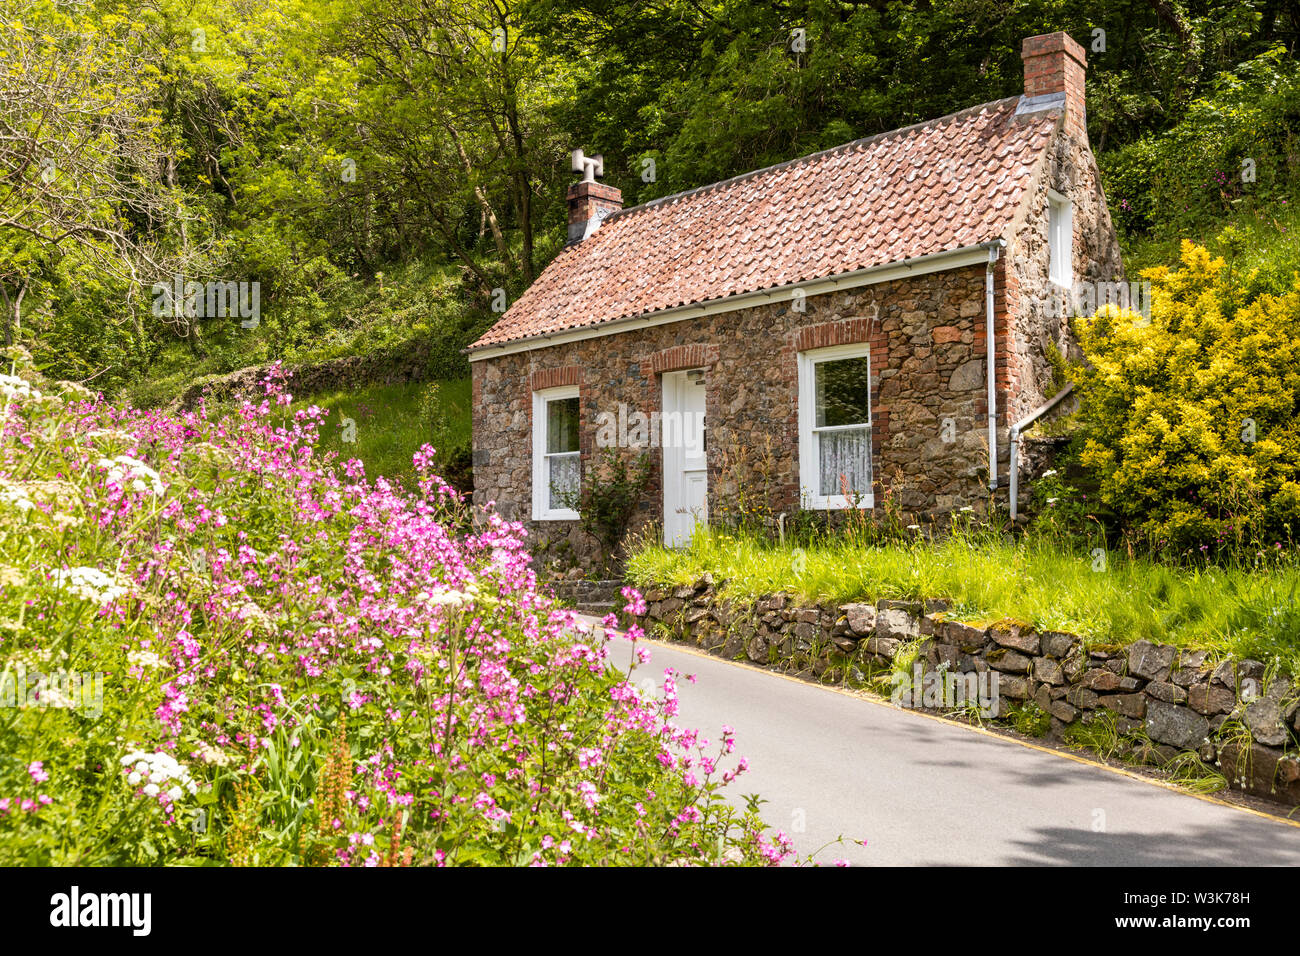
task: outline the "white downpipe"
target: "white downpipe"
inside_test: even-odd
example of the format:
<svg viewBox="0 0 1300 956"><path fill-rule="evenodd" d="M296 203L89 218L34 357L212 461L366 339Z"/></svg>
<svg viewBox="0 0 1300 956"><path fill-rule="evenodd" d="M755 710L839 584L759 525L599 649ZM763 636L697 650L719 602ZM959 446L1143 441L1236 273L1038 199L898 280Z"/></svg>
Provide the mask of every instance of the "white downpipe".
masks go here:
<svg viewBox="0 0 1300 956"><path fill-rule="evenodd" d="M1009 497L1010 515L1012 522L1016 519L1018 512L1017 506L1018 484L1018 448L1020 436L1031 424L1058 405L1073 389L1073 382L1069 383L1051 399L1011 427L1009 433L1010 452Z"/></svg>
<svg viewBox="0 0 1300 956"><path fill-rule="evenodd" d="M989 486L991 491L996 490L998 486L997 460L998 456L997 439L996 382L996 361L994 327L995 323L994 290L994 265L999 256L1000 244L990 244L988 251L988 259L986 267L986 355L989 467Z"/></svg>

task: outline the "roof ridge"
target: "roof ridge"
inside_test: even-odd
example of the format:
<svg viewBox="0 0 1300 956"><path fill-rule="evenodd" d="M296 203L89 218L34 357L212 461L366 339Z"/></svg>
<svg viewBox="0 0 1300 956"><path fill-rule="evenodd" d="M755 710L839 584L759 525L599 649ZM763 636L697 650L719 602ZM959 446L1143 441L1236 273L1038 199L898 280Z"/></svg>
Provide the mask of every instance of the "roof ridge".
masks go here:
<svg viewBox="0 0 1300 956"><path fill-rule="evenodd" d="M829 148L742 173L716 182L692 188L609 213L605 218L607 222L691 196L718 189L803 162L821 158L880 140L972 115L990 107L1000 107L1023 98L1020 93L1009 97L976 105L938 117L895 129L863 137Z"/></svg>
<svg viewBox="0 0 1300 956"><path fill-rule="evenodd" d="M719 301L741 294L912 259L1001 237L1017 219L1060 126L1059 110L1016 111L1027 102L1019 94L866 137L645 203L605 218L626 217L582 242L567 245L500 319L475 342L471 351L567 330L591 329L627 316L664 314L678 306Z"/></svg>

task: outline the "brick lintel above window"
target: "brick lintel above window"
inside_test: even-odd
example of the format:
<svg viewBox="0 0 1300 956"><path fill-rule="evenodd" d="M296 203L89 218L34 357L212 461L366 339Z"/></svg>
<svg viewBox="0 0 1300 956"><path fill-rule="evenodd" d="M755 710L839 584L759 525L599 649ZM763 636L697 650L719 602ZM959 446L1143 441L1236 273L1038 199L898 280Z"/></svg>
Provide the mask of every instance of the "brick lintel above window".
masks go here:
<svg viewBox="0 0 1300 956"><path fill-rule="evenodd" d="M813 349L870 342L873 338L883 343L888 338L879 328L879 323L868 316L818 324L797 329L794 338L794 347L796 352L805 352Z"/></svg>
<svg viewBox="0 0 1300 956"><path fill-rule="evenodd" d="M530 390L536 391L563 386L576 386L581 384L581 366L571 365L567 366L536 369L530 373Z"/></svg>

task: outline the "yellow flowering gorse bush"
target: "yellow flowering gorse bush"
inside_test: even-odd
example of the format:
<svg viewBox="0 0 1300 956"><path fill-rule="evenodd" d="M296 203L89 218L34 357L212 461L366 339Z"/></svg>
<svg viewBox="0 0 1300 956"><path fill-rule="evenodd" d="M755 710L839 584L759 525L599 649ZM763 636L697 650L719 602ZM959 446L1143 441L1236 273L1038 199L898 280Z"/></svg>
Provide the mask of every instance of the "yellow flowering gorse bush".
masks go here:
<svg viewBox="0 0 1300 956"><path fill-rule="evenodd" d="M1250 277L1234 275L1224 260L1185 240L1179 268L1158 267L1142 273L1152 283L1151 318L1109 307L1074 324L1088 364L1073 373L1081 396L1081 414L1086 436L1080 461L1099 475L1101 500L1158 547L1209 553L1276 545L1289 539L1300 515L1300 426L1295 415L1300 388L1300 282L1284 295L1249 298L1244 291Z"/></svg>

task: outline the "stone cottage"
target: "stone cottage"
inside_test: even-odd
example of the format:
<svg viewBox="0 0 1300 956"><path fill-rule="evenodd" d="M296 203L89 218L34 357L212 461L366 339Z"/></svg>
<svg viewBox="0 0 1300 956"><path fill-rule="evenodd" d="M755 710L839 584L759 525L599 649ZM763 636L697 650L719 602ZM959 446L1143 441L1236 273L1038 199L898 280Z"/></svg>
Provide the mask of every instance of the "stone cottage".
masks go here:
<svg viewBox="0 0 1300 956"><path fill-rule="evenodd" d="M474 495L548 540L572 534L584 482L595 481L604 453L650 457L652 476L639 516L662 524L667 543L686 542L698 521L760 503L765 513L881 507L887 493L906 514L941 514L967 505L982 511L1007 483L1008 427L1042 404L1052 381L1051 354L1073 348L1060 292L1121 278L1120 252L1086 134L1084 50L1065 33L1024 40L1025 93L626 209L619 190L598 181L588 160L584 179L568 190L569 243L525 293L472 347Z"/></svg>

